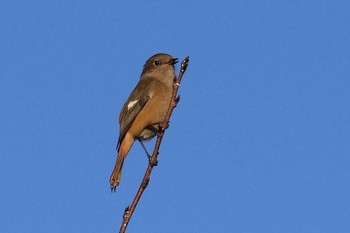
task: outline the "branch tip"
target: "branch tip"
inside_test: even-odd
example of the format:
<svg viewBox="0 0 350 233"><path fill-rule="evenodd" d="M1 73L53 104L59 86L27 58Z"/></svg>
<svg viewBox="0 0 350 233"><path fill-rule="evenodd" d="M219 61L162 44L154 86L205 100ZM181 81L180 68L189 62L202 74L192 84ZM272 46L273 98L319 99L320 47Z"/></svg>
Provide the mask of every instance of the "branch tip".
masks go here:
<svg viewBox="0 0 350 233"><path fill-rule="evenodd" d="M181 71L184 72L186 71L189 61L189 56L188 56L182 61L181 66Z"/></svg>

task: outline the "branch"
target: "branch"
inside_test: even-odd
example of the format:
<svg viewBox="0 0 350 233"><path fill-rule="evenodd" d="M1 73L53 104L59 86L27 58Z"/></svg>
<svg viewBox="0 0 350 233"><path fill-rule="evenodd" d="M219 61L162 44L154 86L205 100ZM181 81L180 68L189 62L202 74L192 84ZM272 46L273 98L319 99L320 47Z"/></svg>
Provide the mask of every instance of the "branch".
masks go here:
<svg viewBox="0 0 350 233"><path fill-rule="evenodd" d="M120 228L119 233L125 233L126 229L134 211L141 197L149 182L151 174L153 167L157 165L157 159L159 152L160 145L162 141L165 131L168 126L170 117L171 117L173 111L177 104L180 99L180 96L177 96L178 89L189 62L189 55L182 62L180 71L178 77L174 77L173 91L171 101L167 112L164 120L161 125L161 129L157 135L157 140L151 157L150 158L149 163L142 181L138 190L131 205L126 207L124 211L123 220L122 224Z"/></svg>

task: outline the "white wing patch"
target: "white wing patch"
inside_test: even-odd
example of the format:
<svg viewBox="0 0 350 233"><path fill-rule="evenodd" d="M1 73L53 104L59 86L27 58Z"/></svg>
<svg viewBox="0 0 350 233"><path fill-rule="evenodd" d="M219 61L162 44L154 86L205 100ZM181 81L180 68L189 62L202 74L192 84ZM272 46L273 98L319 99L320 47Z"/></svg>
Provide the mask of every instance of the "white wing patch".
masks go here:
<svg viewBox="0 0 350 233"><path fill-rule="evenodd" d="M133 106L134 108L135 104L140 100L133 100L135 101L130 101L127 106L127 110L130 110Z"/></svg>

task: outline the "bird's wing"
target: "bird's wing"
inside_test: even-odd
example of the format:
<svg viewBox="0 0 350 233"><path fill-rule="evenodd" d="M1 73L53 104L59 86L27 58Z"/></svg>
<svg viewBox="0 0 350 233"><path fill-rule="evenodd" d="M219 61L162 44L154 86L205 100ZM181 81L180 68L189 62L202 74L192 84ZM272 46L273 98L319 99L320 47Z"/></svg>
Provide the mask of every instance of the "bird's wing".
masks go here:
<svg viewBox="0 0 350 233"><path fill-rule="evenodd" d="M150 97L149 94L149 83L147 83L151 80L147 80L141 79L130 95L123 107L120 114L119 118L120 128L120 132L118 141L117 145L117 149L119 152L119 147L121 142L124 138L131 125L140 111L141 111L148 101Z"/></svg>

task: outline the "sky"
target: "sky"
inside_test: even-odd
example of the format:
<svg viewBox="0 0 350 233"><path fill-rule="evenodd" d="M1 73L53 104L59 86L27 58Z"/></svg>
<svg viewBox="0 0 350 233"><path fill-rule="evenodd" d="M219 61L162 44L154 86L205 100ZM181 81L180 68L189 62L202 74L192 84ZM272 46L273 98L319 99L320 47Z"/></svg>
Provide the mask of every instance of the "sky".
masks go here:
<svg viewBox="0 0 350 233"><path fill-rule="evenodd" d="M116 157L115 149L119 132L118 118L120 110L139 79L145 61L155 53L164 52L182 60L189 55L190 62L179 89L181 99L171 118L160 149L158 166L154 168L149 185L141 199L129 224L127 232L186 232L299 233L322 232L343 233L350 232L350 105L350 26L350 3L346 1L283 1L224 0L220 1L103 1L83 0L41 1L1 0L0 5L0 122L0 232L51 232L118 232L125 207L131 204L148 163L140 145L135 143L124 164L122 181L114 194L110 192L109 179ZM151 150L154 140L145 144Z"/></svg>

